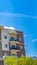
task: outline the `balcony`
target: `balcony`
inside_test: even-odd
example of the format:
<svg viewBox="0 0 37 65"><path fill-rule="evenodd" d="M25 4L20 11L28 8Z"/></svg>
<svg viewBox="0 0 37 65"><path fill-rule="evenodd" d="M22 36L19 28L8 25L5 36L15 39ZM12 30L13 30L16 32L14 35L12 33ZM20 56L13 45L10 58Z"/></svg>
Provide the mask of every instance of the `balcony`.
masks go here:
<svg viewBox="0 0 37 65"><path fill-rule="evenodd" d="M10 31L9 30L9 34L11 35L15 34L13 35L18 34L15 30L14 30Z"/></svg>
<svg viewBox="0 0 37 65"><path fill-rule="evenodd" d="M19 41L19 39L14 37L12 37L11 36L10 41Z"/></svg>
<svg viewBox="0 0 37 65"><path fill-rule="evenodd" d="M10 43L14 42L15 43L19 43L19 39L12 37L11 37L9 41L10 41Z"/></svg>
<svg viewBox="0 0 37 65"><path fill-rule="evenodd" d="M15 47L15 45L11 45L10 50L19 50L20 48L19 47Z"/></svg>
<svg viewBox="0 0 37 65"><path fill-rule="evenodd" d="M13 43L16 44L22 44L24 43L19 43L23 40L22 39L21 37L15 38L17 37L10 37L9 41L12 45Z"/></svg>
<svg viewBox="0 0 37 65"><path fill-rule="evenodd" d="M11 52L20 52L20 50L11 50Z"/></svg>
<svg viewBox="0 0 37 65"><path fill-rule="evenodd" d="M15 45L12 45L10 48L10 50L15 52L16 50L16 52L20 51L20 48L19 47L15 47Z"/></svg>

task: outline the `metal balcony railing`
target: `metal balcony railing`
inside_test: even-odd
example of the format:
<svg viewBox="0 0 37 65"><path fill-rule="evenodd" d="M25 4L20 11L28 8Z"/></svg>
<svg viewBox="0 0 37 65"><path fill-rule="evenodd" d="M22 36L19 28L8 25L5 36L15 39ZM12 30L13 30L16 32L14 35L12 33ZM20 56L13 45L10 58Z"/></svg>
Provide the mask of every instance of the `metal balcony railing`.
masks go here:
<svg viewBox="0 0 37 65"><path fill-rule="evenodd" d="M15 48L11 47L10 47L10 50L20 50L19 46L18 49L16 46Z"/></svg>
<svg viewBox="0 0 37 65"><path fill-rule="evenodd" d="M15 39L10 39L10 41L19 41L19 39L17 39L13 38Z"/></svg>

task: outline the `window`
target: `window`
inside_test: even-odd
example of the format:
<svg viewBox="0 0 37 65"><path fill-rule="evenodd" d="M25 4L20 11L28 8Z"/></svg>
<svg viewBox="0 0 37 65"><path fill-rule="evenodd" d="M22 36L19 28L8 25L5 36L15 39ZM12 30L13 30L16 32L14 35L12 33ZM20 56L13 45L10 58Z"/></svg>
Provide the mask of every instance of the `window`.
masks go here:
<svg viewBox="0 0 37 65"><path fill-rule="evenodd" d="M4 56L7 56L7 53L5 51Z"/></svg>
<svg viewBox="0 0 37 65"><path fill-rule="evenodd" d="M14 37L12 37L11 36L10 41L15 41L17 39Z"/></svg>
<svg viewBox="0 0 37 65"><path fill-rule="evenodd" d="M15 49L16 48L15 45L11 45L10 49Z"/></svg>
<svg viewBox="0 0 37 65"><path fill-rule="evenodd" d="M22 49L22 46L20 46L20 49Z"/></svg>
<svg viewBox="0 0 37 65"><path fill-rule="evenodd" d="M9 46L6 44L3 46L6 48Z"/></svg>
<svg viewBox="0 0 37 65"><path fill-rule="evenodd" d="M5 39L7 39L7 36L4 36Z"/></svg>
<svg viewBox="0 0 37 65"><path fill-rule="evenodd" d="M21 41L21 37L17 38L20 40L18 41Z"/></svg>

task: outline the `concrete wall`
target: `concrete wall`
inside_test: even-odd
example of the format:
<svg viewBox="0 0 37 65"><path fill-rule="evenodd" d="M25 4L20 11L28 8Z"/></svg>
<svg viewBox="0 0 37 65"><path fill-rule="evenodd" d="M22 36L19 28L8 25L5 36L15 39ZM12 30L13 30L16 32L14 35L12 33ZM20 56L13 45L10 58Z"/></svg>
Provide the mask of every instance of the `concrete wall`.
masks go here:
<svg viewBox="0 0 37 65"><path fill-rule="evenodd" d="M2 60L0 60L0 65L4 65L4 61Z"/></svg>
<svg viewBox="0 0 37 65"><path fill-rule="evenodd" d="M2 43L2 51L9 51L9 43L8 45L9 41L9 37L8 30L3 30L1 31ZM4 44L7 44L8 46L6 49L4 46ZM7 39L4 39L5 34L7 37Z"/></svg>

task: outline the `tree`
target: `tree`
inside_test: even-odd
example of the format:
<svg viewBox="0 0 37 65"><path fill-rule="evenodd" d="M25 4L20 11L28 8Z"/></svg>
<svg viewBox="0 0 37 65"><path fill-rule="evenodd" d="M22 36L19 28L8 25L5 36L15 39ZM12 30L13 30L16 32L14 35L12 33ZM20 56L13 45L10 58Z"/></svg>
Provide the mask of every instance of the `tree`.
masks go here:
<svg viewBox="0 0 37 65"><path fill-rule="evenodd" d="M18 65L26 65L26 57L22 56L18 59Z"/></svg>
<svg viewBox="0 0 37 65"><path fill-rule="evenodd" d="M16 58L12 56L10 58L9 56L4 59L4 63L7 65L17 65L18 58Z"/></svg>
<svg viewBox="0 0 37 65"><path fill-rule="evenodd" d="M4 59L4 63L7 65L37 65L37 59L33 59L32 57L28 57L22 56L18 58L16 57L11 56L8 56Z"/></svg>

